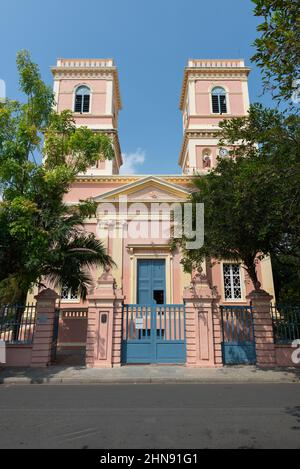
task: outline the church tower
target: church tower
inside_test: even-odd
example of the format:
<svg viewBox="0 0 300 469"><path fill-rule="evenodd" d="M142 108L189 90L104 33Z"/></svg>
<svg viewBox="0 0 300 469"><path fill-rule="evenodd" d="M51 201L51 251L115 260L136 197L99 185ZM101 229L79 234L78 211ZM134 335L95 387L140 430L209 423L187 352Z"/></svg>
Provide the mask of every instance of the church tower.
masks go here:
<svg viewBox="0 0 300 469"><path fill-rule="evenodd" d="M97 132L104 132L111 137L115 155L113 160L99 161L94 167L89 169L86 174L93 175L109 175L118 174L122 162L122 158L118 135L118 114L121 107L121 100L119 86L119 82L117 70L112 59L58 59L55 67L51 67L54 78L54 89L56 104L56 110L60 112L67 109L72 110L76 124L79 126L85 126Z"/></svg>
<svg viewBox="0 0 300 469"><path fill-rule="evenodd" d="M190 59L186 68L185 67L180 103L180 108L183 118L183 142L180 154L179 161L183 174L205 173L216 164L217 157L227 157L227 148L218 148L218 123L222 120L246 115L249 107L248 80L250 69L244 65L244 59L213 59Z"/></svg>

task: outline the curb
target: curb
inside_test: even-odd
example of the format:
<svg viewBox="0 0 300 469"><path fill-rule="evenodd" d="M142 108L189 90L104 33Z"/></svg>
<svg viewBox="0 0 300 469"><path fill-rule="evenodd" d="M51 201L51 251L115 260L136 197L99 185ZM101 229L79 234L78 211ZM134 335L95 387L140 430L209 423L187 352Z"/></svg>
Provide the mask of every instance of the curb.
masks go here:
<svg viewBox="0 0 300 469"><path fill-rule="evenodd" d="M8 378L10 377L0 380L0 386L3 385L59 385L59 384L66 385L126 385L149 384L224 384L294 384L300 384L300 378L268 379L251 379L247 378L235 379L230 378L226 379L219 379L207 378L197 379L189 378L185 379L181 378L135 378L131 379L125 378L112 379L112 378L91 379L61 378L38 378L34 379L26 378Z"/></svg>

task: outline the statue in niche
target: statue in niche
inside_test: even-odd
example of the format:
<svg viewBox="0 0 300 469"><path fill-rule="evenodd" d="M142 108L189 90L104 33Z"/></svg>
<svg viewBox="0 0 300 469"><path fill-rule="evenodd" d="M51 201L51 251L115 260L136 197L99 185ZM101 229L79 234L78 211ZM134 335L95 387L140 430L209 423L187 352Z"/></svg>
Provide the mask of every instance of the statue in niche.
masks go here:
<svg viewBox="0 0 300 469"><path fill-rule="evenodd" d="M206 153L203 157L203 168L210 168L211 166L211 160L209 155L207 154Z"/></svg>

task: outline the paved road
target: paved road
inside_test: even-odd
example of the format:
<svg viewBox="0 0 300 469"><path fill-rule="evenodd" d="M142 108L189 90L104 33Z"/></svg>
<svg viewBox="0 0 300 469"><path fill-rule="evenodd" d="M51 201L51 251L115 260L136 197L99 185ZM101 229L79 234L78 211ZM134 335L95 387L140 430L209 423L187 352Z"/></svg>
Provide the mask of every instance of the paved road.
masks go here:
<svg viewBox="0 0 300 469"><path fill-rule="evenodd" d="M179 448L300 448L300 384L189 384L157 385L79 385L75 386L55 385L0 385L0 448Z"/></svg>

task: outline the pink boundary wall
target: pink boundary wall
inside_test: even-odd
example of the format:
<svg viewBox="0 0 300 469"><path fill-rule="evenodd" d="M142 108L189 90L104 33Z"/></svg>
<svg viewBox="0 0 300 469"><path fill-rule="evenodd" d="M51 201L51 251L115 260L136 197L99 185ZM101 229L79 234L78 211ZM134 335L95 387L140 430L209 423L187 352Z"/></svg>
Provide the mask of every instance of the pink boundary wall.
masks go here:
<svg viewBox="0 0 300 469"><path fill-rule="evenodd" d="M86 354L86 367L108 368L121 366L122 320L122 309L124 297L118 289L109 268L106 268L98 280L96 288L88 297L88 312ZM187 352L186 367L222 367L221 343L222 339L218 298L215 297L204 274L195 274L191 286L185 289L183 297L186 309L186 344ZM32 345L7 344L7 361L6 366L24 366L43 367L51 365L51 352L53 341L53 332L57 295L53 290L45 289L36 296L37 302L37 315L36 326ZM292 362L292 354L295 349L290 345L279 345L274 343L272 320L270 312L270 302L272 298L268 293L260 289L251 292L248 296L253 308L254 332L256 345L257 365L261 367L287 366L300 367Z"/></svg>
<svg viewBox="0 0 300 469"><path fill-rule="evenodd" d="M293 363L292 358L292 353L296 350L292 346L288 344L286 345L275 344L275 356L276 364L277 366L292 367L299 367L300 369L300 363L298 364Z"/></svg>
<svg viewBox="0 0 300 469"><path fill-rule="evenodd" d="M6 362L3 366L16 366L25 367L29 366L34 367L45 367L51 365L51 353L53 341L53 335L54 321L56 306L56 301L59 297L52 289L45 289L37 295L35 297L37 301L36 306L36 324L33 338L33 342L31 345L23 344L7 344L6 351Z"/></svg>
<svg viewBox="0 0 300 469"><path fill-rule="evenodd" d="M32 345L21 345L7 344L6 349L6 361L5 366L13 366L28 367L31 365L32 355ZM3 364L0 365L3 366Z"/></svg>
<svg viewBox="0 0 300 469"><path fill-rule="evenodd" d="M86 342L87 330L87 317L66 317L62 316L59 320L59 326L58 339L57 346L66 349L70 349L75 348L81 346L85 346ZM62 313L64 312L62 309Z"/></svg>

